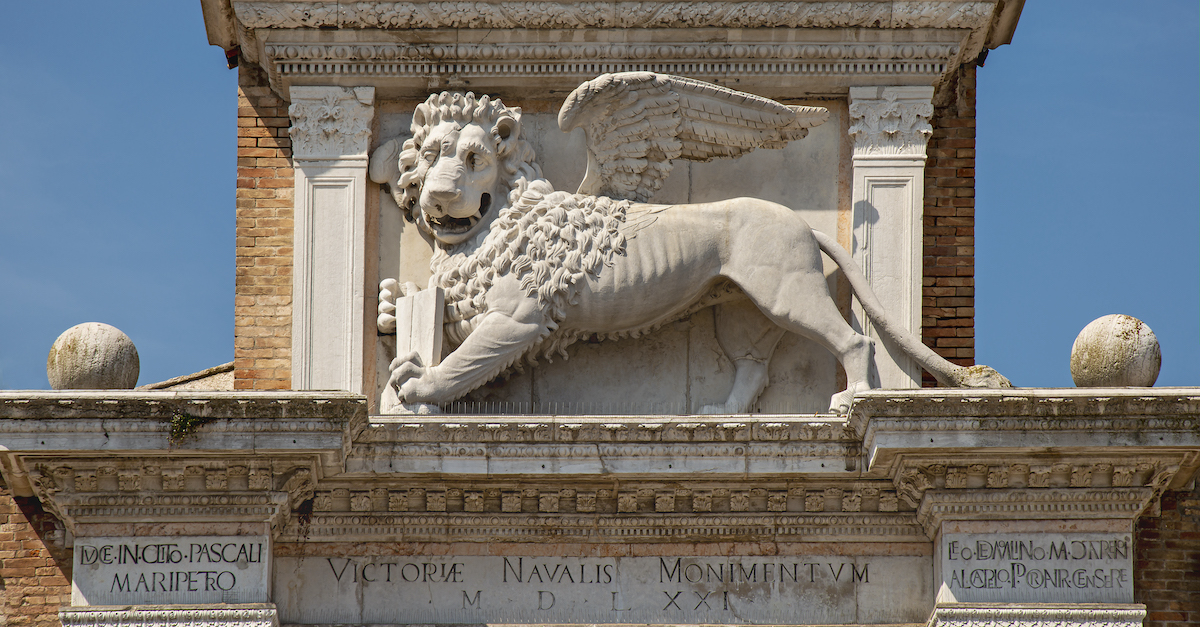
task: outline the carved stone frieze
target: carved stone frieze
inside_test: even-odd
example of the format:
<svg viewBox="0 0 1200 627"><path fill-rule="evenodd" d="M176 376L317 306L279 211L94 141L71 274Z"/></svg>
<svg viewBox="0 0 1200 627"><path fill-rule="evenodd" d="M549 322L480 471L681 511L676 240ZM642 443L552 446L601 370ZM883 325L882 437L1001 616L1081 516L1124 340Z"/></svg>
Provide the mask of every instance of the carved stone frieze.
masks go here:
<svg viewBox="0 0 1200 627"><path fill-rule="evenodd" d="M909 70L925 73L934 69L921 64L936 63L939 67L958 52L958 44L919 42L860 43L851 44L750 42L629 43L564 42L551 44L539 43L443 43L382 44L371 42L336 44L295 41L291 42L273 42L263 47L267 56L279 63L323 63L484 62L499 63L542 60L555 64L573 60L589 61L602 58L646 62L669 60L731 60L742 63L763 60L822 61L824 71L838 71L828 62L857 64L884 61L896 64L895 71L902 74ZM322 67L327 70L354 72L357 68ZM403 68L384 66L379 69L402 73ZM289 67L287 72L304 72L304 67ZM843 71L850 73L857 70L848 66ZM857 71L870 71L864 67Z"/></svg>
<svg viewBox="0 0 1200 627"><path fill-rule="evenodd" d="M1154 495L1152 488L1136 488L1111 488L1105 489L1087 488L959 491L943 490L930 490L924 493L917 512L917 519L932 538L942 521L948 520L1075 519L1134 519L1147 507Z"/></svg>
<svg viewBox="0 0 1200 627"><path fill-rule="evenodd" d="M411 2L343 3L321 0L305 2L232 2L236 16L245 28L319 28L324 27L390 29L450 28L481 29L667 28L737 27L742 28L862 28L923 28L976 29L989 23L995 1L895 2L761 2L521 2Z"/></svg>
<svg viewBox="0 0 1200 627"><path fill-rule="evenodd" d="M290 512L313 495L313 460L259 458L252 460L230 462L208 458L138 458L128 459L96 458L39 460L28 473L35 493L45 505L70 527L83 523L121 522L146 520L171 521L269 522L274 527Z"/></svg>
<svg viewBox="0 0 1200 627"><path fill-rule="evenodd" d="M932 96L934 89L927 87L855 87L850 90L849 112L853 122L848 131L855 139L854 158L899 156L924 158L926 143L933 131L929 121L933 114Z"/></svg>
<svg viewBox="0 0 1200 627"><path fill-rule="evenodd" d="M290 130L293 154L296 159L316 160L352 156L365 156L370 142L371 124L374 114L374 87L296 87L291 90L291 104L288 110L292 123Z"/></svg>
<svg viewBox="0 0 1200 627"><path fill-rule="evenodd" d="M1145 605L1106 604L1100 607L1091 606L1038 604L1028 605L999 603L993 604L965 604L938 604L927 623L928 627L990 627L1001 625L1008 627L1127 627L1140 626L1146 616Z"/></svg>
<svg viewBox="0 0 1200 627"><path fill-rule="evenodd" d="M722 82L735 75L740 85L761 83L769 92L772 76L812 82L837 77L888 76L891 83L919 79L929 83L943 75L960 46L951 42L914 42L871 44L797 44L735 40L731 42L656 43L652 45L577 42L492 44L450 43L379 44L374 42L340 44L273 42L264 46L262 62L275 89L283 94L294 85L339 79L383 88L400 86L417 91L443 84L450 87L499 84L514 85L521 82L564 89L595 76L598 71L621 72L644 71L687 76Z"/></svg>
<svg viewBox="0 0 1200 627"><path fill-rule="evenodd" d="M896 493L885 483L844 482L835 487L824 487L820 484L793 486L739 481L721 483L679 484L624 482L617 489L574 482L571 487L549 484L534 487L511 483L474 483L452 484L431 482L421 487L339 487L319 486L314 494L313 511L334 513L377 512L439 513L446 512L511 513L623 513L819 512L894 513L901 509Z"/></svg>
<svg viewBox="0 0 1200 627"><path fill-rule="evenodd" d="M1021 462L1007 463L996 460L987 460L983 463L957 465L953 463L925 463L917 461L903 465L896 476L896 487L901 498L914 507L921 503L927 490L1039 489L1094 488L1135 488L1146 487L1160 491L1179 469L1177 465L1117 458L1100 460L1093 459L1068 462L1038 463Z"/></svg>
<svg viewBox="0 0 1200 627"><path fill-rule="evenodd" d="M279 627L278 613L274 604L223 605L218 606L188 605L125 607L101 606L79 606L65 607L59 611L59 619L63 627L102 627L108 625L119 625L123 627L175 627L179 625L188 625L192 627Z"/></svg>
<svg viewBox="0 0 1200 627"><path fill-rule="evenodd" d="M557 464L559 474L574 475L604 471L662 473L684 475L702 466L714 472L799 472L803 470L852 469L860 456L856 444L845 438L844 423L837 418L736 421L688 418L649 420L644 417L528 417L497 417L491 419L443 417L410 422L380 418L373 426L360 433L345 463L348 472L449 472L473 474L545 472L545 463Z"/></svg>
<svg viewBox="0 0 1200 627"><path fill-rule="evenodd" d="M394 540L429 542L534 542L552 540L578 542L661 542L734 540L767 541L855 541L925 542L925 534L911 513L849 513L793 514L734 512L715 514L652 513L621 512L621 516L603 516L556 513L523 513L461 514L443 513L414 514L369 512L338 514L315 513L305 524L294 520L286 526L277 542L330 542ZM632 504L642 499L635 492L624 495Z"/></svg>

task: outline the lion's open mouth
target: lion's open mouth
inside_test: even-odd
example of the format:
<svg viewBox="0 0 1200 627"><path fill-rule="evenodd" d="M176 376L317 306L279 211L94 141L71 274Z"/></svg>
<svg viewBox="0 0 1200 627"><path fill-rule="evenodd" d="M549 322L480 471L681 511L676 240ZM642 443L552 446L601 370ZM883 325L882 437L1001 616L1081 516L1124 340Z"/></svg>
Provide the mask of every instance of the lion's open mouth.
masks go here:
<svg viewBox="0 0 1200 627"><path fill-rule="evenodd" d="M446 215L439 217L426 216L430 225L445 233L456 234L468 231L476 225L490 210L491 198L490 194L484 193L481 196L479 211L474 215L461 218L456 218Z"/></svg>

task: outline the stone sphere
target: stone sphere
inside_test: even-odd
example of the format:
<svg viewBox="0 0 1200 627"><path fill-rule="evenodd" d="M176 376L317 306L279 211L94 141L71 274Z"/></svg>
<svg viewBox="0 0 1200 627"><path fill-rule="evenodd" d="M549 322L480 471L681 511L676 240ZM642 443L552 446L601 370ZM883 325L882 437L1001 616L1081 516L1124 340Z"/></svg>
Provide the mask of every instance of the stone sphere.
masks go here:
<svg viewBox="0 0 1200 627"><path fill-rule="evenodd" d="M47 375L51 386L56 390L71 389L133 389L136 385L140 368L138 353L131 339L119 329L103 323L90 322L77 325L62 333L56 340L50 350L47 361Z"/></svg>
<svg viewBox="0 0 1200 627"><path fill-rule="evenodd" d="M1148 326L1139 319L1126 315L1114 314L1101 317L1088 324L1078 335L1072 348L1070 367L1073 380L1078 387L1119 387L1124 386L1147 387L1152 386L1156 380L1161 366L1161 352L1156 336Z"/></svg>

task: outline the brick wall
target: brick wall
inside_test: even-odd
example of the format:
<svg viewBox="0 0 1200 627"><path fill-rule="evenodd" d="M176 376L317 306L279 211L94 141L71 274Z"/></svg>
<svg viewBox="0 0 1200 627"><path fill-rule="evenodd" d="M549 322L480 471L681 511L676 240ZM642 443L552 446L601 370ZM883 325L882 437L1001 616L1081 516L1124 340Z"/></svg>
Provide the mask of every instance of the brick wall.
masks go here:
<svg viewBox="0 0 1200 627"><path fill-rule="evenodd" d="M271 93L261 69L244 64L239 67L237 135L236 248L234 366L234 389L289 389L290 382L293 228L293 175L286 103Z"/></svg>
<svg viewBox="0 0 1200 627"><path fill-rule="evenodd" d="M1138 522L1135 534L1134 596L1136 602L1147 604L1146 627L1181 627L1200 624L1200 485L1189 491L1169 491L1161 499L1161 515L1157 517L1142 517Z"/></svg>
<svg viewBox="0 0 1200 627"><path fill-rule="evenodd" d="M922 337L924 343L952 362L962 365L974 365L974 180L976 113L975 66L961 67L951 80L941 86L935 101L932 135L928 143L924 186ZM924 373L924 386L935 387L936 382L929 373Z"/></svg>
<svg viewBox="0 0 1200 627"><path fill-rule="evenodd" d="M65 548L65 531L57 519L43 510L39 501L33 498L14 497L0 478L0 610L0 623L7 627L28 626L59 627L58 607L70 605L72 550Z"/></svg>

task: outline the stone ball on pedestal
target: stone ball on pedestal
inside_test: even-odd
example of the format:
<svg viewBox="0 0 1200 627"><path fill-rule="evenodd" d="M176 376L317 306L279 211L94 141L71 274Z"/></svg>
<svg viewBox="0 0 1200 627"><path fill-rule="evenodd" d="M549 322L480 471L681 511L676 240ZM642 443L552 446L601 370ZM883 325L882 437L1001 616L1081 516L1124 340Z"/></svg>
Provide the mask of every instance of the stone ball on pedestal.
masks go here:
<svg viewBox="0 0 1200 627"><path fill-rule="evenodd" d="M103 323L89 322L74 326L62 333L52 345L47 361L47 374L51 387L57 390L70 389L133 389L136 385L140 369L138 353L131 339L119 329Z"/></svg>
<svg viewBox="0 0 1200 627"><path fill-rule="evenodd" d="M1156 381L1161 365L1161 352L1156 336L1146 324L1137 318L1120 314L1114 314L1101 317L1086 325L1077 337L1072 348L1070 367L1073 380L1078 387L1150 387Z"/></svg>

